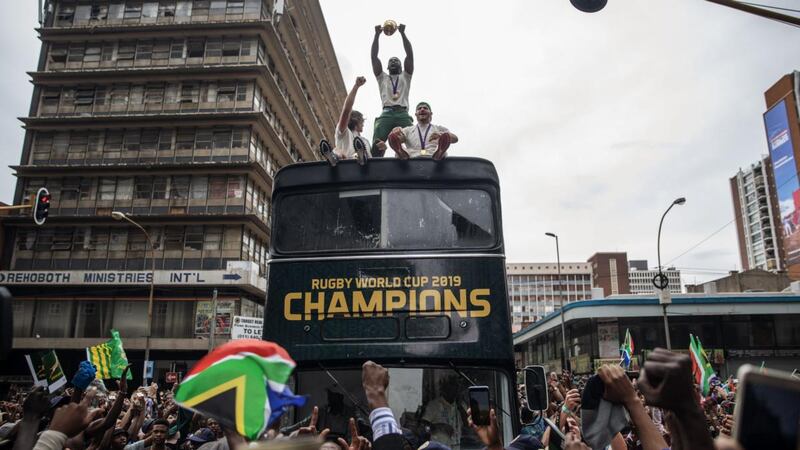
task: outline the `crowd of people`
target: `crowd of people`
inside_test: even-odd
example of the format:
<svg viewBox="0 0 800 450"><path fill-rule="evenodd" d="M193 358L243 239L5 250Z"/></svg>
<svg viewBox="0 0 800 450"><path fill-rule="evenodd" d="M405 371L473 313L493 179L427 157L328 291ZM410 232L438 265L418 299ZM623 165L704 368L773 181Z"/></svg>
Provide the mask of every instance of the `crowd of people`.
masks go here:
<svg viewBox="0 0 800 450"><path fill-rule="evenodd" d="M649 357L637 377L632 377L619 366L601 366L595 376L572 376L567 372L550 374L548 380L549 405L545 411L532 411L526 406L524 388L520 389L519 435L509 442L504 442L495 410L491 408L489 424L477 426L472 419L472 412L467 408L463 426L476 435L487 449L532 450L540 448L595 449L740 449L730 437L733 424L732 408L735 403L736 385L733 379L716 383L708 395L703 396L693 382L690 358L657 348ZM168 388L154 384L130 390L124 373L113 391L96 379L85 386L75 381L61 393L50 394L40 386L31 390L13 386L0 406L0 449L27 450L142 450L146 448L157 450L229 450L248 444L243 437L211 417L205 417L179 406L174 400L175 385ZM323 450L379 450L449 450L451 444L435 441L435 432L427 442L412 442L389 406L389 370L368 360L362 367L362 384L369 411L369 421L364 432L353 417L346 435L331 435L327 429L318 430L318 409L314 407L310 418L293 426L277 422L258 440ZM312 447L308 447L310 438L317 439Z"/></svg>

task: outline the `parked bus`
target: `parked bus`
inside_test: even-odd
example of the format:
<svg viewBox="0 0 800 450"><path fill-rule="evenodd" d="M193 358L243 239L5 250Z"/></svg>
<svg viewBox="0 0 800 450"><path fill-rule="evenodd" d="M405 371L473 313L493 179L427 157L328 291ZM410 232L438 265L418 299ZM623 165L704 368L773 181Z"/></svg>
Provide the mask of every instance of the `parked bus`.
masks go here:
<svg viewBox="0 0 800 450"><path fill-rule="evenodd" d="M427 159L398 160L389 158L371 159L366 167L347 160L334 167L320 161L286 166L275 175L272 200L273 209L264 339L280 343L298 363L292 383L296 392L314 398L320 411L318 428L330 428L334 434L345 434L350 416L369 421L361 383L361 363L371 359L390 369L389 404L407 435L417 446L430 438L451 446L454 450L478 448L484 446L466 424L467 388L471 385L488 385L506 443L518 432L516 381L507 295L499 184L495 167L488 161L475 158L451 157L442 163ZM294 417L302 420L314 405L308 405Z"/></svg>

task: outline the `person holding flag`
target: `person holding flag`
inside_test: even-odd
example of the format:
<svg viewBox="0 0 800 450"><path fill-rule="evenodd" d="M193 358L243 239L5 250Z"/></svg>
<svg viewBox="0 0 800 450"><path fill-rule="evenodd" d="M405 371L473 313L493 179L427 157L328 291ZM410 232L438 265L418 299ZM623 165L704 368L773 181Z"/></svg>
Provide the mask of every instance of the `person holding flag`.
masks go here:
<svg viewBox="0 0 800 450"><path fill-rule="evenodd" d="M266 430L268 426L280 417L288 406L301 406L305 404L305 397L294 395L286 384L296 364L284 349L275 343L251 339L233 340L218 347L195 364L178 388L175 397L176 403L185 408L215 419L221 425L249 439L258 439Z"/></svg>
<svg viewBox="0 0 800 450"><path fill-rule="evenodd" d="M625 339L620 349L620 365L627 371L630 367L634 350L634 343L631 335L629 329L626 329Z"/></svg>

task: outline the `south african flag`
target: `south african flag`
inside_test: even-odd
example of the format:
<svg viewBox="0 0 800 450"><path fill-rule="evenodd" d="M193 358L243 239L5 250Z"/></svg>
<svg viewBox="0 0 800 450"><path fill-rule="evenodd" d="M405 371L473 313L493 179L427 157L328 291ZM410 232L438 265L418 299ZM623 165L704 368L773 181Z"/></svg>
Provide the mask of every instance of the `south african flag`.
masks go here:
<svg viewBox="0 0 800 450"><path fill-rule="evenodd" d="M223 425L235 430L240 434L250 439L257 439L275 419L279 418L285 408L291 405L302 406L305 402L305 397L294 395L286 385L290 375L296 364L284 349L275 343L258 340L243 339L229 342L219 347L201 359L189 372L177 390L175 399L181 406L217 420Z"/></svg>

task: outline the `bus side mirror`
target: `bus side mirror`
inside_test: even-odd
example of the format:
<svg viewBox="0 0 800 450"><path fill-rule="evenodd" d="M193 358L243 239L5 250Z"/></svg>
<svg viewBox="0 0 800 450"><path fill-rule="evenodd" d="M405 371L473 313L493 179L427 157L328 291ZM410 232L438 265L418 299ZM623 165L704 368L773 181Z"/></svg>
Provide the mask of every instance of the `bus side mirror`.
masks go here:
<svg viewBox="0 0 800 450"><path fill-rule="evenodd" d="M524 380L528 409L535 411L541 411L548 409L548 392L546 380L545 370L543 366L526 366L524 370Z"/></svg>

